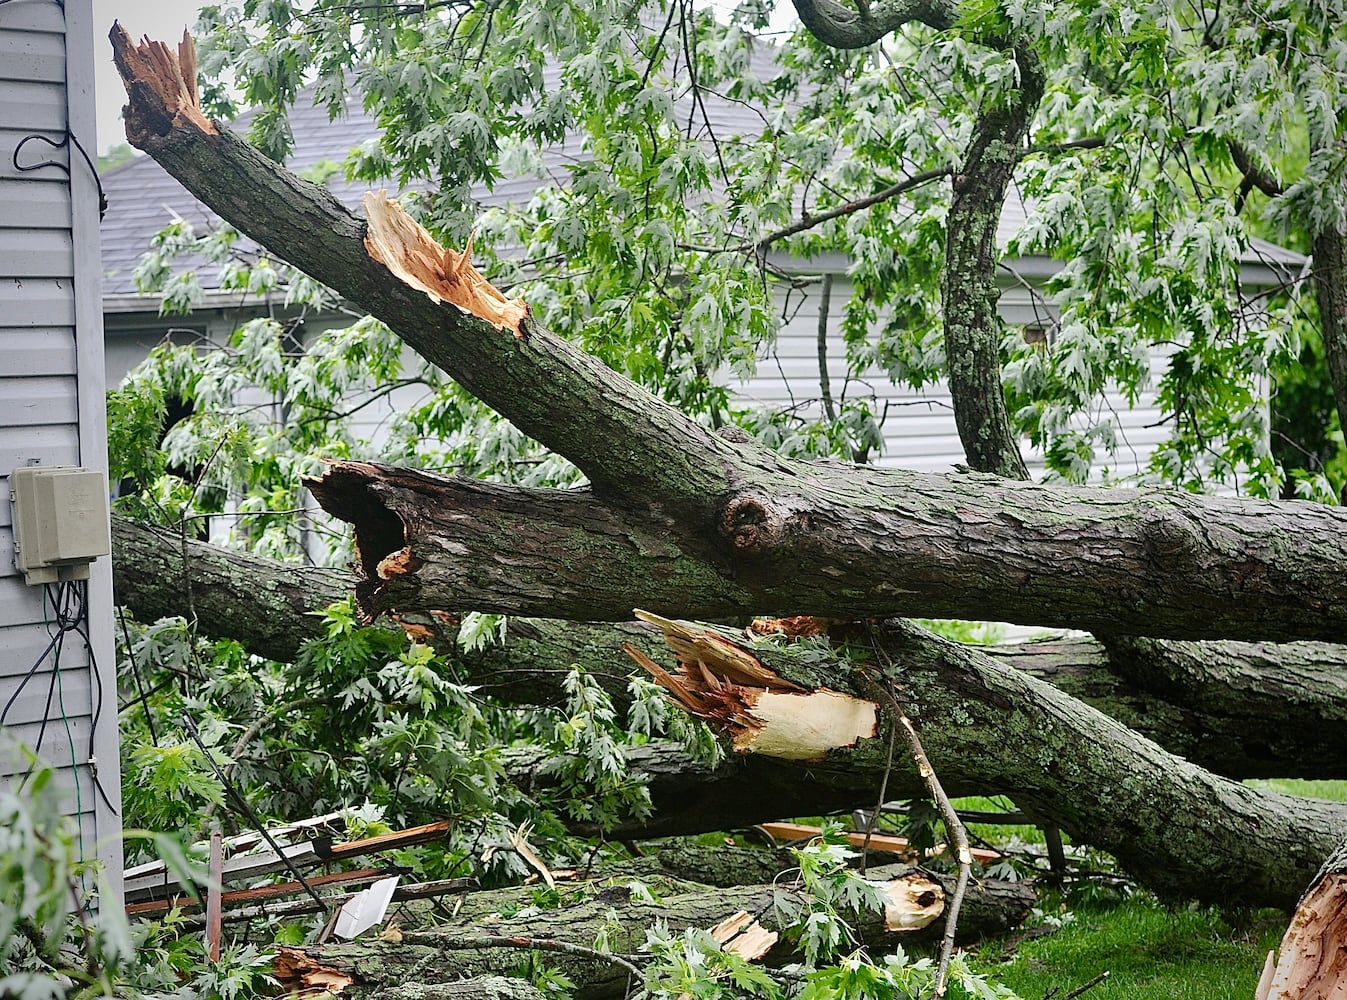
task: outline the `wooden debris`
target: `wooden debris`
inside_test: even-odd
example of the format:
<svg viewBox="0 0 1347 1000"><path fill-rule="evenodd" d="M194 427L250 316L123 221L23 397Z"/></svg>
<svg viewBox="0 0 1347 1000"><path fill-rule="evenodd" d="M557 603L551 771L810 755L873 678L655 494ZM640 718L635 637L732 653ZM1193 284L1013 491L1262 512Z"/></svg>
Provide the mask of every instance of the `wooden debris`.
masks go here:
<svg viewBox="0 0 1347 1000"><path fill-rule="evenodd" d="M792 639L817 637L828 634L828 630L831 626L842 623L839 619L823 618L803 615L780 618L756 618L747 627L745 631L752 635L769 636L781 636Z"/></svg>
<svg viewBox="0 0 1347 1000"><path fill-rule="evenodd" d="M242 882L290 869L292 865L301 868L341 861L438 840L450 830L453 821L443 820L434 823L335 845L326 837L281 846L282 855L270 850L235 855L223 863L220 875L222 884ZM184 888L176 875L170 873L158 862L127 871L125 881L125 898L133 904L180 891ZM154 911L140 910L143 915Z"/></svg>
<svg viewBox="0 0 1347 1000"><path fill-rule="evenodd" d="M637 609L636 616L659 627L679 662L677 674L669 672L627 643L622 648L690 713L731 734L735 751L759 753L781 759L820 760L831 750L855 745L860 740L874 737L878 730L878 709L874 702L822 688L808 691L768 670L752 653L730 639L707 628L665 618Z"/></svg>
<svg viewBox="0 0 1347 1000"><path fill-rule="evenodd" d="M873 883L884 904L884 925L886 930L899 933L915 931L926 927L935 921L945 910L946 897L943 886L916 871L902 877L886 881Z"/></svg>
<svg viewBox="0 0 1347 1000"><path fill-rule="evenodd" d="M764 927L746 911L740 910L711 928L709 934L725 951L734 953L748 961L754 961L765 955L779 940L779 934Z"/></svg>
<svg viewBox="0 0 1347 1000"><path fill-rule="evenodd" d="M383 189L363 196L369 228L364 243L371 257L384 265L404 283L423 292L435 302L449 302L465 314L478 317L502 330L509 330L517 337L523 337L523 322L529 312L523 298L508 299L471 264L472 236L461 253L441 246L428 231L413 219Z"/></svg>
<svg viewBox="0 0 1347 1000"><path fill-rule="evenodd" d="M796 842L820 836L821 828L809 825L781 822L764 823L758 827L780 842ZM868 836L868 847L872 850L914 855L916 850L905 837L888 834L873 833ZM972 849L973 859L983 863L991 863L1001 859L1001 855L994 851L982 849ZM843 834L850 845L860 848L867 846L867 835L861 831L848 831ZM927 853L932 858L947 852L947 847L943 842Z"/></svg>
<svg viewBox="0 0 1347 1000"><path fill-rule="evenodd" d="M334 995L355 982L355 978L348 972L334 966L324 965L298 949L280 946L275 955L272 974L286 995L293 996L313 995L325 993Z"/></svg>

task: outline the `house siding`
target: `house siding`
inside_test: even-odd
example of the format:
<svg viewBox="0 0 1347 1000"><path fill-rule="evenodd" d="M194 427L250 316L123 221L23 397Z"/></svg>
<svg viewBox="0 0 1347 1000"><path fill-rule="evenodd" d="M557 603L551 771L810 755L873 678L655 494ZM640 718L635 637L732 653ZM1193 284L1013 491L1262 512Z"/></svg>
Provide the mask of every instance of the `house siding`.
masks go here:
<svg viewBox="0 0 1347 1000"><path fill-rule="evenodd" d="M966 462L954 418L952 398L947 384L941 381L918 390L893 384L884 372L875 370L850 379L840 329L842 309L852 293L852 284L839 275L833 281L829 308L828 369L832 398L872 398L875 415L882 420L883 452L870 458L878 465L927 472L945 472ZM736 386L738 396L747 402L773 408L792 407L800 416L819 417L822 411L818 353L819 289L792 290L787 318L772 346L760 357L756 374ZM1107 467L1111 475L1125 477L1143 474L1156 446L1168 436L1153 388L1144 391L1132 406L1117 391L1103 394L1094 413L1080 416L1081 423L1106 419L1115 423L1118 447L1116 456L1099 456L1098 467ZM1030 291L1016 287L1003 290L997 306L1004 321L1017 325L1049 325L1055 318L1052 308ZM1024 440L1021 447L1031 474L1040 475L1046 470L1044 458ZM1165 359L1158 354L1152 356L1152 387L1163 371Z"/></svg>
<svg viewBox="0 0 1347 1000"><path fill-rule="evenodd" d="M0 705L8 705L0 737L0 781L11 781L28 769L15 747L25 744L55 769L66 811L79 817L83 857L100 856L113 892L119 897L122 867L116 695L110 559L96 560L87 587L88 643L72 632L64 638L57 668L48 652L54 613L42 587L28 587L13 566L14 543L9 495L10 470L27 465L80 465L106 471L106 438L96 178L82 156L71 147L58 145L68 129L88 149L95 149L92 26L89 0L13 0L0 6L0 304L0 557Z"/></svg>

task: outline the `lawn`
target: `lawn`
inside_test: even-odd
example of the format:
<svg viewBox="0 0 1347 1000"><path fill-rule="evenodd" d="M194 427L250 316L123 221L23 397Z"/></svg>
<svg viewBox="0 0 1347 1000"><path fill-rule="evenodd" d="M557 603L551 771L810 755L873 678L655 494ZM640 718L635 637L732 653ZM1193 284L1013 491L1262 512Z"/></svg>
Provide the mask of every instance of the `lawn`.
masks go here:
<svg viewBox="0 0 1347 1000"><path fill-rule="evenodd" d="M1064 921L1059 929L1021 939L989 943L976 954L975 967L1028 1000L1064 997L1105 971L1109 977L1082 995L1089 1000L1247 1000L1252 997L1268 951L1278 947L1288 916L1273 910L1239 916L1240 927L1231 927L1216 909L1187 907L1169 910L1144 892L1124 898L1101 893L1094 901L1054 906L1045 898L1047 917ZM1347 781L1277 779L1250 782L1252 786L1293 795L1347 801ZM1012 836L1041 843L1041 833L1030 827L978 826L972 832L996 844ZM991 811L1010 807L1005 799L967 799L959 801L962 808Z"/></svg>
<svg viewBox="0 0 1347 1000"><path fill-rule="evenodd" d="M1064 996L1105 971L1110 977L1083 995L1092 1000L1248 1000L1252 997L1268 950L1275 948L1284 929L1284 918L1273 910L1260 915L1248 930L1233 930L1211 909L1166 909L1148 896L1138 895L1113 905L1085 907L1072 911L1070 921L1053 933L1025 940L1006 955L1003 943L983 947L976 960L978 971L1014 990L1025 1000Z"/></svg>

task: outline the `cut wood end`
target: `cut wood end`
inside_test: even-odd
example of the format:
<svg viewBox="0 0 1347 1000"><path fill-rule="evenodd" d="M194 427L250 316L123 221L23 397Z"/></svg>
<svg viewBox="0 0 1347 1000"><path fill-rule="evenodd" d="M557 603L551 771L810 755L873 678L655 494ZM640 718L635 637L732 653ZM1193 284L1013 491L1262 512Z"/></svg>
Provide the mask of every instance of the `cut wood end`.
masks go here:
<svg viewBox="0 0 1347 1000"><path fill-rule="evenodd" d="M273 976L287 995L313 996L323 994L336 995L355 982L354 977L341 969L321 964L301 950L282 946L278 948L273 963Z"/></svg>
<svg viewBox="0 0 1347 1000"><path fill-rule="evenodd" d="M735 748L741 752L753 752L780 759L803 760L820 760L830 751L855 746L860 740L874 737L878 729L878 709L874 702L826 689L807 693L763 692L752 708L752 716L759 724L756 731L746 730L735 738Z"/></svg>
<svg viewBox="0 0 1347 1000"><path fill-rule="evenodd" d="M144 138L147 131L162 134L171 128L189 126L206 135L219 135L218 129L203 113L200 107L196 76L197 66L193 39L186 30L175 52L167 44L144 37L138 45L119 22L115 22L109 34L114 54L114 60L130 99L127 111L127 137L134 143Z"/></svg>
<svg viewBox="0 0 1347 1000"><path fill-rule="evenodd" d="M368 253L408 286L422 291L436 303L449 302L466 315L472 315L522 339L524 319L528 316L528 306L522 298L508 299L471 264L472 236L462 253L442 246L396 202L388 198L386 188L376 192L367 192L363 199L369 228L364 241Z"/></svg>
<svg viewBox="0 0 1347 1000"><path fill-rule="evenodd" d="M914 872L886 882L874 883L884 905L884 919L886 931L897 933L904 933L922 929L934 922L945 909L945 892L940 884L924 876Z"/></svg>

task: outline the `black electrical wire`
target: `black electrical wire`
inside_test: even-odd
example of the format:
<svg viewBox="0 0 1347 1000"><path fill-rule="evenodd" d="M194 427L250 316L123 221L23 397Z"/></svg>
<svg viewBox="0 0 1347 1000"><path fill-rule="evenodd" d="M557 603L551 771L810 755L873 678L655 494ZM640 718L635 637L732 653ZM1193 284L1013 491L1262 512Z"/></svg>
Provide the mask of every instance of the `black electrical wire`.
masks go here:
<svg viewBox="0 0 1347 1000"><path fill-rule="evenodd" d="M266 829L262 821L220 768L200 738L196 725L188 715L182 715L182 724L192 739L201 751L229 795L243 811L252 825L300 883L325 916L331 914L327 903L317 893L292 860L280 847Z"/></svg>
<svg viewBox="0 0 1347 1000"><path fill-rule="evenodd" d="M132 638L126 620L124 606L118 604L117 610L133 679L151 737L153 745L158 746L159 742L148 700L148 696L144 687L133 648Z"/></svg>
<svg viewBox="0 0 1347 1000"><path fill-rule="evenodd" d="M42 141L54 149L67 149L72 145L78 150L88 167L96 185L99 196L99 210L100 222L104 218L109 203L96 168L91 158L76 135L67 127L59 141L39 133L32 133L25 136L16 145L12 155L12 163L15 170L21 172L27 172L49 167L55 167L62 170L69 176L73 176L69 164L55 159L48 159L32 164L24 165L19 162L19 155L25 145L32 141Z"/></svg>

